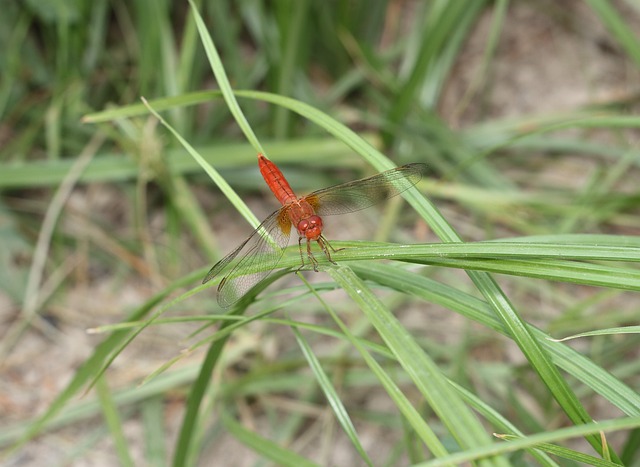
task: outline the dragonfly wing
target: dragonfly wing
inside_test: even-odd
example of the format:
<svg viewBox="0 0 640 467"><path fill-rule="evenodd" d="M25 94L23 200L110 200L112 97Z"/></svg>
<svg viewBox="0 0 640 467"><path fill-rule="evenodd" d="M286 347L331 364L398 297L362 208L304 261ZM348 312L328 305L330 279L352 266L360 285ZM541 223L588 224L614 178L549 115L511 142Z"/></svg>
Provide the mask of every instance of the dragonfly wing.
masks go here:
<svg viewBox="0 0 640 467"><path fill-rule="evenodd" d="M214 265L203 280L203 284L217 276L224 270L229 271L218 286L218 302L222 308L227 308L234 304L253 287L270 274L280 260L289 240L291 225L286 208L282 208L268 216L248 238L233 251ZM244 274L243 271L253 271Z"/></svg>
<svg viewBox="0 0 640 467"><path fill-rule="evenodd" d="M345 183L316 191L305 197L306 201L312 205L318 215L324 216L348 213L364 209L401 193L418 183L426 171L426 164L412 163L386 171L370 177Z"/></svg>

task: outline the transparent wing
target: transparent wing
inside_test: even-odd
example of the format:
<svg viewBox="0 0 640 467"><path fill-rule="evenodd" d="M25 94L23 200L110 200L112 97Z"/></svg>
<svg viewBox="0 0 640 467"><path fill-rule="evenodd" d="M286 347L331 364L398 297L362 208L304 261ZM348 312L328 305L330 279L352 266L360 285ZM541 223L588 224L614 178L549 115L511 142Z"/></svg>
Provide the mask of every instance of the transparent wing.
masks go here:
<svg viewBox="0 0 640 467"><path fill-rule="evenodd" d="M268 216L248 238L233 251L214 265L203 280L203 284L209 281L225 270L229 271L219 284L217 300L221 307L228 308L234 304L253 287L270 274L282 257L284 249L287 245L290 237L291 224L287 216L287 211L285 206ZM257 271L246 274L239 275L242 271Z"/></svg>
<svg viewBox="0 0 640 467"><path fill-rule="evenodd" d="M330 187L316 191L305 197L306 201L312 205L319 216L324 216L348 213L364 209L401 193L418 183L426 171L426 164L412 163L386 171L370 177Z"/></svg>

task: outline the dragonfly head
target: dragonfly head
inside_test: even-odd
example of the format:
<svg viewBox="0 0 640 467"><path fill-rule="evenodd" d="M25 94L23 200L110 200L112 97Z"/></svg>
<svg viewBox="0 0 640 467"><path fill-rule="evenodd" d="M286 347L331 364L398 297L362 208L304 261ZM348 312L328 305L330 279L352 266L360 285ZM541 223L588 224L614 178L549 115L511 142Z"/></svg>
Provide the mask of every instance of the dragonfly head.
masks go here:
<svg viewBox="0 0 640 467"><path fill-rule="evenodd" d="M313 215L301 220L296 226L300 237L304 237L309 240L317 240L321 236L322 232L323 223L321 218L317 215Z"/></svg>

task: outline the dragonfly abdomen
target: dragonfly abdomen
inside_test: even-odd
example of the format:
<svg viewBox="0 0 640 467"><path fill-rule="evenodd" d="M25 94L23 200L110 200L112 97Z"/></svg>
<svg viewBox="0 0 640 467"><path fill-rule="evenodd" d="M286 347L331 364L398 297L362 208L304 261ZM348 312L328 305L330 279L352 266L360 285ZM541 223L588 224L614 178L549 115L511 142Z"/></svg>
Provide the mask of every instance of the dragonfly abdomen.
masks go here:
<svg viewBox="0 0 640 467"><path fill-rule="evenodd" d="M258 154L259 169L265 181L275 196L282 205L287 205L298 200L292 189L279 168L262 154Z"/></svg>

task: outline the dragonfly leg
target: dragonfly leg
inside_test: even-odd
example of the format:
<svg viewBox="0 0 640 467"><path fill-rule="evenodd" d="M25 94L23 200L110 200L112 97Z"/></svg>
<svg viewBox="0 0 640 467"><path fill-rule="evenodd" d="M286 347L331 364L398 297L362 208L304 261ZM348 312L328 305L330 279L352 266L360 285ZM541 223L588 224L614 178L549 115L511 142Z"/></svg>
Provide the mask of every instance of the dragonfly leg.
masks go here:
<svg viewBox="0 0 640 467"><path fill-rule="evenodd" d="M301 265L299 269L298 267L298 271L299 271L304 267L305 263L302 246L301 242L303 237L299 237L299 250L301 261Z"/></svg>
<svg viewBox="0 0 640 467"><path fill-rule="evenodd" d="M307 240L307 256L311 263L315 272L318 272L318 263L316 259L311 250L311 245L309 240ZM305 266L304 253L303 255L302 241L303 237L299 237L299 249L301 261L301 266L296 270L299 271Z"/></svg>
<svg viewBox="0 0 640 467"><path fill-rule="evenodd" d="M314 271L318 273L318 262L311 250L311 242L308 238L307 241L307 256L311 262L313 266Z"/></svg>
<svg viewBox="0 0 640 467"><path fill-rule="evenodd" d="M326 238L322 237L323 242L327 245L328 245L332 252L337 252L346 249L345 247L336 249L337 248L334 248ZM332 261L331 262L336 263L331 260L331 258L328 258Z"/></svg>
<svg viewBox="0 0 640 467"><path fill-rule="evenodd" d="M336 249L322 236L321 236L315 241L317 241L321 248L323 252L329 261L334 264L338 264L332 259L329 249L334 252L336 252L341 250L344 248ZM326 247L328 246L329 248Z"/></svg>

